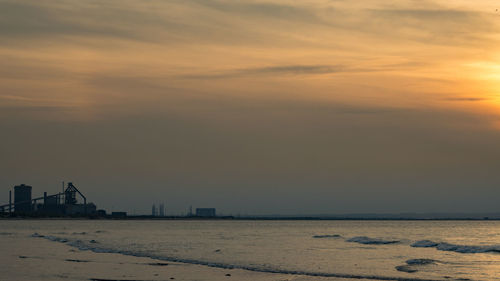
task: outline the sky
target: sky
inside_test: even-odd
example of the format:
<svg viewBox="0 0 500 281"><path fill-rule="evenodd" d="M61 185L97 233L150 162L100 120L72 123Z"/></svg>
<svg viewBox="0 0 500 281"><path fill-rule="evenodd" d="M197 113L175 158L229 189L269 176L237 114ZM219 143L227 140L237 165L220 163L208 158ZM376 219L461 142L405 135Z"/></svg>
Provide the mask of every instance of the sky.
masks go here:
<svg viewBox="0 0 500 281"><path fill-rule="evenodd" d="M165 203L168 214L183 214L190 207L215 207L222 214L317 214L431 212L500 212L500 14L498 1L433 0L363 1L325 0L298 1L290 0L82 0L0 0L0 203L8 203L8 190L20 183L33 185L33 196L59 192L62 181L71 181L99 208L136 214L150 213L152 203Z"/></svg>

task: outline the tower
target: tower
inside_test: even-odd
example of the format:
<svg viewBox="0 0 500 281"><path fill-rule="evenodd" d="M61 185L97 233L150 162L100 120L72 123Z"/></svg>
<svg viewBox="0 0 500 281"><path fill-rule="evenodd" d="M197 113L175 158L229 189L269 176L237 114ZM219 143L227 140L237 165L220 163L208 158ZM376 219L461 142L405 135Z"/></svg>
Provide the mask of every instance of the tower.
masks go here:
<svg viewBox="0 0 500 281"><path fill-rule="evenodd" d="M14 208L16 213L28 213L32 211L32 206L31 202L32 194L32 187L24 184L20 184L22 185L15 186L14 189Z"/></svg>
<svg viewBox="0 0 500 281"><path fill-rule="evenodd" d="M165 207L164 203L161 203L159 209L159 216L163 217L164 215L165 217Z"/></svg>

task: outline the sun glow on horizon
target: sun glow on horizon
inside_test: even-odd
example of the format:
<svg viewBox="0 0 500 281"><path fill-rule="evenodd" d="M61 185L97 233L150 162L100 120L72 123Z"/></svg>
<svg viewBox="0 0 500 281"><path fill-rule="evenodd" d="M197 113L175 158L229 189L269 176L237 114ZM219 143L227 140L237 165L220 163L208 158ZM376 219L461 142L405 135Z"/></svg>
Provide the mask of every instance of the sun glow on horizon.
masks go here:
<svg viewBox="0 0 500 281"><path fill-rule="evenodd" d="M192 114L185 104L215 100L228 104L240 99L259 102L301 100L313 103L349 104L354 106L380 108L459 110L479 114L485 111L498 111L500 86L500 60L494 56L498 52L500 24L492 9L493 1L428 1L424 3L400 1L389 7L382 1L368 1L361 3L318 1L306 5L293 1L219 1L203 3L189 1L177 2L152 0L146 4L135 0L123 1L119 8L108 3L24 1L19 8L14 0L6 0L0 14L12 27L0 45L0 53L5 69L0 77L0 103L9 107L25 108L34 119L40 112L32 109L38 107L44 110L59 110L74 107L79 114L66 116L88 116L88 120L111 113L126 116L128 112L173 111L188 115ZM33 22L9 16L9 7L17 7L19 12L36 10L39 17Z"/></svg>

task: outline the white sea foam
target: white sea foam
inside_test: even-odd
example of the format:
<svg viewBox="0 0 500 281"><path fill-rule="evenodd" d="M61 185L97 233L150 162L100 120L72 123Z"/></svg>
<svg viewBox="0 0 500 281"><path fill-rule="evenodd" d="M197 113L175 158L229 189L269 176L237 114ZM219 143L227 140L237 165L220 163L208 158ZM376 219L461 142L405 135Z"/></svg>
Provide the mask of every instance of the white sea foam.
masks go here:
<svg viewBox="0 0 500 281"><path fill-rule="evenodd" d="M359 236L357 237L353 237L349 239L345 240L348 242L353 242L363 244L372 244L376 245L391 244L399 243L401 241L397 240L387 240L376 238L372 238L364 236Z"/></svg>
<svg viewBox="0 0 500 281"><path fill-rule="evenodd" d="M435 242L428 240L420 240L410 245L413 247L433 247L438 250L445 251L450 251L460 253L491 253L493 252L500 253L500 245L489 245L481 246L465 245L461 245L453 244L445 242Z"/></svg>
<svg viewBox="0 0 500 281"><path fill-rule="evenodd" d="M54 236L49 235L45 236L46 235L40 235L37 233L36 233L32 235L32 237L36 237L45 238L51 241L57 242L66 243L69 241L68 239Z"/></svg>
<svg viewBox="0 0 500 281"><path fill-rule="evenodd" d="M191 259L171 257L155 255L145 252L137 252L133 251L116 249L102 246L98 244L89 245L92 242L85 242L81 240L69 240L66 238L50 236L46 236L36 233L31 236L37 238L44 238L56 242L65 243L68 245L83 251L91 251L97 253L112 253L140 257L146 257L163 261L176 262L191 264L200 265L225 269L240 269L258 272L308 276L327 277L354 279L379 280L400 281L442 281L440 280L432 279L410 278L386 276L367 275L363 275L336 273L317 272L297 270L288 270L276 268L265 267L261 267L250 265L240 265L223 263ZM378 242L382 241L389 242L384 240L376 239Z"/></svg>

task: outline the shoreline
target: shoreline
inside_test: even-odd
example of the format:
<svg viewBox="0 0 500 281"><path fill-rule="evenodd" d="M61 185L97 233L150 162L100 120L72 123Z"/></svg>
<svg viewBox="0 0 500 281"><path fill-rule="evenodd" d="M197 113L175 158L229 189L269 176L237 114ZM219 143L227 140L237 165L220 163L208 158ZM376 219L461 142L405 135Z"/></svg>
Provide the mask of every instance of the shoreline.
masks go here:
<svg viewBox="0 0 500 281"><path fill-rule="evenodd" d="M241 259L240 253L246 253L247 238L232 241L234 237L223 235L229 230L228 225L243 227L242 238L254 233L254 223L236 222L196 221L191 222L131 221L93 220L49 220L44 221L31 220L5 221L0 226L5 226L0 232L0 266L0 280L41 280L149 281L169 280L182 281L302 281L372 280L413 281L458 280L462 275L469 278L469 274L453 273L457 270L447 264L451 261L469 261L464 251L455 251L456 258L448 258L448 253L423 247L409 248L410 242L436 243L418 236L403 238L399 236L390 239L398 239L402 246L385 246L385 241L395 241L366 237L353 237L361 233L352 233L349 226L339 228L340 235L311 235L326 232L321 222L315 223L316 227L310 230L309 223L299 223L300 239L293 239L277 248L270 244L250 252L254 258ZM427 259L437 261L431 265L411 267L416 271L404 271L397 269L414 259ZM439 238L435 249L439 243L451 247L470 248L480 255L487 252L478 250L491 248L474 243L465 245L448 243ZM272 228L261 233L265 238L267 233L278 239L289 232L275 232L277 223L261 222L263 229ZM334 250L340 254L316 255L301 254L312 249ZM383 242L376 246L354 240L354 238L365 238ZM476 225L493 229L497 223L471 223L467 225ZM388 226L397 233L398 223L381 223L377 225ZM282 259L295 253L291 262L283 263L273 258ZM304 241L304 247L289 246L295 241ZM342 237L342 239L317 240L311 238L331 238ZM430 222L426 225L442 227L442 224ZM261 240L250 239L249 246ZM339 227L344 223L333 224L328 227ZM295 223L281 222L286 227ZM364 224L354 222L349 225L359 226ZM371 237L379 237L376 230ZM420 231L421 226L414 226L415 230ZM190 237L193 230L199 234ZM213 254L222 251L224 256ZM473 259L468 264L476 266ZM290 253L293 248L300 252ZM411 221L403 225L414 225ZM351 250L342 255L347 248ZM193 252L184 252L188 248ZM314 257L319 257L317 264ZM343 242L358 242L353 244Z"/></svg>
<svg viewBox="0 0 500 281"><path fill-rule="evenodd" d="M53 280L80 281L84 280L103 281L217 281L223 280L228 281L316 281L320 280L327 281L353 281L362 279L352 278L328 277L253 271L235 268L220 268L203 265L161 260L147 257L132 256L115 253L99 253L81 250L68 245L47 240L30 237L11 235L3 235L0 240L0 247L3 253L0 259L0 275L4 280L21 281L39 280L44 281ZM369 279L373 281L377 281L380 279Z"/></svg>
<svg viewBox="0 0 500 281"><path fill-rule="evenodd" d="M500 221L500 218L472 218L468 217L446 218L408 218L404 217L398 218L387 218L383 217L379 218L367 218L337 217L259 217L212 217L208 218L198 217L173 217L167 216L163 217L143 216L131 216L116 218L118 217L90 217L86 216L78 217L41 217L21 216L17 217L13 216L11 217L0 217L0 221L5 220L162 220L173 221L171 220L180 221L222 221L226 220L231 221Z"/></svg>

